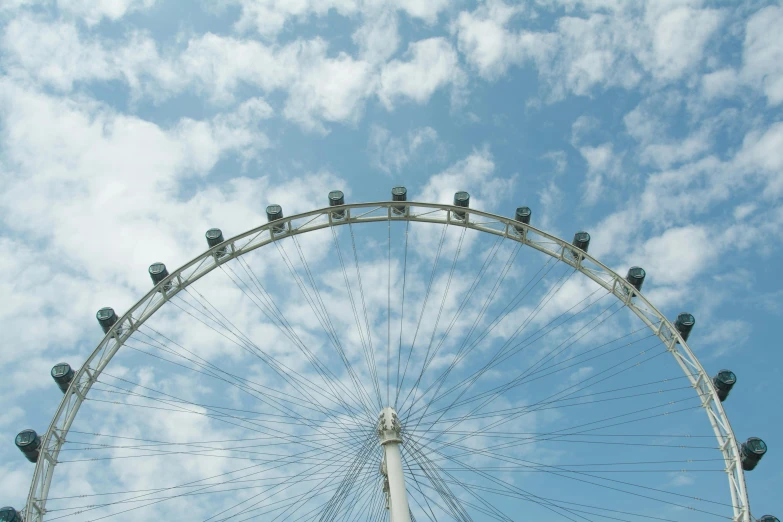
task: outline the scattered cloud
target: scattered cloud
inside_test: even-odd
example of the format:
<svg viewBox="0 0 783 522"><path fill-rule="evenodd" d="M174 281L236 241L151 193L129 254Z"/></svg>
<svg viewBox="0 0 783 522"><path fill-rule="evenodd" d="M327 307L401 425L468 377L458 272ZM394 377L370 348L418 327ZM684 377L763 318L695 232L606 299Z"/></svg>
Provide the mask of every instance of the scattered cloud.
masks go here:
<svg viewBox="0 0 783 522"><path fill-rule="evenodd" d="M561 150L559 151L550 151L543 155L543 158L551 160L554 164L554 174L561 174L565 172L568 166L567 156L565 152Z"/></svg>
<svg viewBox="0 0 783 522"><path fill-rule="evenodd" d="M419 19L430 25L437 21L439 13L448 6L448 0L435 0L428 2L419 2L415 0L393 0L386 2L374 0L299 0L281 3L274 0L231 0L227 3L240 5L241 11L240 17L235 26L240 32L255 31L265 38L272 38L285 29L289 22L304 23L311 17L318 18L333 12L346 17L353 17L360 14L364 16L384 10L390 12L401 11L414 19Z"/></svg>
<svg viewBox="0 0 783 522"><path fill-rule="evenodd" d="M409 99L418 104L425 104L437 90L451 84L453 88L458 88L463 82L463 75L456 52L445 38L437 37L411 43L405 55L406 61L394 60L385 65L381 73L378 94L380 100L388 110L392 109L395 102L401 98Z"/></svg>
<svg viewBox="0 0 783 522"><path fill-rule="evenodd" d="M383 7L365 13L362 25L353 33L352 38L359 48L362 59L372 64L383 64L398 51L401 39L398 30L398 15L395 10Z"/></svg>
<svg viewBox="0 0 783 522"><path fill-rule="evenodd" d="M237 0L231 3L239 4L241 11L240 19L234 24L238 30L243 32L250 31L256 31L263 37L270 38L276 36L285 26L289 20L303 22L310 16L320 17L326 15L331 9L344 16L354 15L359 10L359 3L355 0L329 0L325 1L305 0L286 2L277 2L273 0Z"/></svg>
<svg viewBox="0 0 783 522"><path fill-rule="evenodd" d="M741 75L750 86L760 86L770 105L779 105L783 100L783 37L780 32L775 30L783 21L783 6L769 6L752 15L747 23L745 39L743 49L743 63Z"/></svg>
<svg viewBox="0 0 783 522"><path fill-rule="evenodd" d="M405 137L393 137L390 131L375 124L371 129L368 145L368 152L370 156L372 165L376 168L388 174L397 173L407 166L413 160L427 156L422 160L426 163L442 160L445 154L443 147L439 142L437 133L432 127L424 127L410 130Z"/></svg>
<svg viewBox="0 0 783 522"><path fill-rule="evenodd" d="M499 0L481 3L473 12L461 12L455 24L460 49L470 64L486 79L494 79L504 74L510 66L522 66L529 63L535 66L539 76L548 87L547 99L559 100L569 93L588 97L594 90L612 87L634 88L645 78L660 84L676 81L691 74L701 64L707 43L721 25L723 18L721 11L673 3L647 2L643 5L627 2L580 2L585 16L561 16L549 30L510 29L512 19L526 12L522 7L509 5Z"/></svg>
<svg viewBox="0 0 783 522"><path fill-rule="evenodd" d="M495 165L492 155L488 147L474 151L465 158L455 163L440 173L433 175L417 193L416 201L428 201L452 204L456 192L467 189L471 194L470 205L475 208L490 210L494 208L510 194L514 186L516 177L503 177L495 174Z"/></svg>
<svg viewBox="0 0 783 522"><path fill-rule="evenodd" d="M605 143L596 147L584 146L578 150L587 164L587 175L584 184L584 203L590 205L594 204L603 196L605 189L604 182L605 178L609 178L616 185L622 181L621 159L616 156L611 143Z"/></svg>

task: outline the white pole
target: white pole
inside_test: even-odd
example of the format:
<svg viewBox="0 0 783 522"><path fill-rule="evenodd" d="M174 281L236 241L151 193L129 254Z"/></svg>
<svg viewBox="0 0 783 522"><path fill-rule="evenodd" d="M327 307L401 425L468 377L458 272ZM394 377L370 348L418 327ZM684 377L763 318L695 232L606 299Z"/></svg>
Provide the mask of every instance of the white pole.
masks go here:
<svg viewBox="0 0 783 522"><path fill-rule="evenodd" d="M389 496L390 522L411 522L400 450L401 438L401 427L396 413L392 407L386 407L380 413L378 427L378 434L380 442L384 449L384 461L381 467L382 472L388 480Z"/></svg>

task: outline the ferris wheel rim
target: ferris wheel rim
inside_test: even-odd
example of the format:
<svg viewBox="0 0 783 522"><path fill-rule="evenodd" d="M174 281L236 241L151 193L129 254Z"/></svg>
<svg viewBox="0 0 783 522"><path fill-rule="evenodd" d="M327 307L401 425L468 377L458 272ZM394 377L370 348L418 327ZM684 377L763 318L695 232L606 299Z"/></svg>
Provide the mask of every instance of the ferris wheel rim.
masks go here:
<svg viewBox="0 0 783 522"><path fill-rule="evenodd" d="M127 339L171 297L229 261L281 239L327 228L350 224L390 221L419 222L458 226L504 237L539 251L568 264L585 276L607 289L630 309L662 340L697 392L706 399L701 402L713 429L726 465L735 522L748 522L752 520L738 443L721 402L709 376L671 321L666 317L622 276L573 244L526 223L487 212L456 205L407 201L380 201L329 206L274 220L239 234L209 248L162 279L145 295L120 316L76 373L41 440L40 455L37 461L23 514L27 522L42 521L46 511L46 502L58 455L73 422L92 385ZM502 231L471 220L475 215L503 226ZM531 233L558 246L556 250L530 239ZM294 229L292 221L313 218ZM422 214L411 213L412 208L430 209ZM438 211L446 214L442 220L431 216ZM326 216L326 223L311 224L318 218ZM647 315L655 317L659 322L656 326ZM599 278L599 271L608 277L609 281ZM354 217L353 210L367 210ZM95 369L88 366L98 358ZM372 215L380 209L386 209L382 214ZM638 301L644 305L644 311L636 305ZM258 241L266 231L269 237ZM238 247L236 243L248 239L244 244ZM142 309L140 318L133 314ZM587 268L586 261L597 268ZM191 269L189 276L182 277Z"/></svg>

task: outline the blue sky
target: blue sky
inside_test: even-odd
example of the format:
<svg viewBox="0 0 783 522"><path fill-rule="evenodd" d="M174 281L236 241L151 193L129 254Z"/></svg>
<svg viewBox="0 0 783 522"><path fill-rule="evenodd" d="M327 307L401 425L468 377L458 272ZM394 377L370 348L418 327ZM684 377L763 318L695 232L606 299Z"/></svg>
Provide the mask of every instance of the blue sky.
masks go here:
<svg viewBox="0 0 783 522"><path fill-rule="evenodd" d="M325 205L327 191L341 187L350 202L386 200L391 186L406 185L411 199L449 203L456 189L471 192L471 206L510 217L517 206L531 206L534 226L569 240L577 229L591 232L590 252L620 273L637 264L648 270L644 294L670 318L687 309L698 321L689 343L709 373L728 367L738 374L738 384L725 406L739 440L758 435L768 442L771 452L747 478L753 515L783 513L776 484L783 483L779 464L782 362L777 327L783 315L783 288L777 274L783 236L783 35L783 5L768 1L714 2L695 0L532 0L525 2L431 0L239 0L185 3L160 0L0 0L0 197L2 289L0 358L6 371L0 389L0 503L22 507L32 468L12 445L13 435L30 426L43 433L61 396L47 372L60 359L78 367L101 338L93 313L107 303L121 313L150 289L146 266L160 259L174 269L202 252L204 230L219 225L228 237L266 222L265 205L279 202L288 216ZM375 230L365 236L366 278L383 282L385 233ZM325 281L337 276L327 262L331 237L322 236L304 244ZM438 235L416 232L418 281L423 286ZM282 282L272 292L292 298L290 313L319 342L299 303ZM464 274L475 273L486 240L469 239ZM249 321L261 320L230 299L219 284L205 283L225 305ZM140 382L147 363L128 359L121 368ZM71 493L82 493L87 470L78 471ZM727 498L728 490L721 481L710 498ZM678 484L710 492L711 482ZM209 424L192 428L209 441ZM544 262L531 257L528 275ZM459 236L456 231L445 249L451 253ZM373 318L373 329L384 326L382 314ZM542 417L538 428L561 420ZM84 419L101 417L98 408Z"/></svg>

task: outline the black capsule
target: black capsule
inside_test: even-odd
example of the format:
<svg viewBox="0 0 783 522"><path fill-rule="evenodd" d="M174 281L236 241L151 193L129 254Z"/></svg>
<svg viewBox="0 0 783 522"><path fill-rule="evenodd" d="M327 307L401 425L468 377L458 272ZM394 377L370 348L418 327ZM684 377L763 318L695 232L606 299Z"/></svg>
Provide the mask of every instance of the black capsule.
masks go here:
<svg viewBox="0 0 783 522"><path fill-rule="evenodd" d="M677 317L674 325L677 330L680 334L683 340L687 342L687 340L695 324L695 318L692 314L688 313L680 313Z"/></svg>
<svg viewBox="0 0 783 522"><path fill-rule="evenodd" d="M730 370L723 369L719 371L717 375L714 376L712 380L718 396L721 402L725 401L736 382L736 375Z"/></svg>
<svg viewBox="0 0 783 522"><path fill-rule="evenodd" d="M152 280L154 284L157 284L167 277L169 274L164 263L157 262L150 265L148 271Z"/></svg>
<svg viewBox="0 0 783 522"><path fill-rule="evenodd" d="M51 370L51 375L54 380L63 393L65 393L74 377L75 373L68 363L61 362L55 365Z"/></svg>
<svg viewBox="0 0 783 522"><path fill-rule="evenodd" d="M224 242L224 238L221 230L217 228L210 228L205 234L206 239L209 247L211 248L220 244ZM226 255L227 252L225 247L217 250L215 253L218 257L222 257Z"/></svg>
<svg viewBox="0 0 783 522"><path fill-rule="evenodd" d="M743 470L748 471L753 470L767 451L767 446L765 442L759 438L755 437L751 437L745 442L741 444L741 462Z"/></svg>
<svg viewBox="0 0 783 522"><path fill-rule="evenodd" d="M162 281L170 275L166 268L165 264L157 262L149 266L148 271L154 285L156 285ZM166 291L170 290L172 286L171 281L163 285L163 289Z"/></svg>
<svg viewBox="0 0 783 522"><path fill-rule="evenodd" d="M589 233L582 231L580 231L575 234L573 239L572 244L583 251L587 253L589 245L591 239Z"/></svg>
<svg viewBox="0 0 783 522"><path fill-rule="evenodd" d="M41 445L41 440L37 433L31 429L26 429L18 434L15 439L15 444L19 450L23 453L28 460L33 463L37 462Z"/></svg>
<svg viewBox="0 0 783 522"><path fill-rule="evenodd" d="M530 222L532 212L529 207L518 207L515 212L515 220L525 224L529 224Z"/></svg>
<svg viewBox="0 0 783 522"><path fill-rule="evenodd" d="M207 231L205 235L209 247L213 247L223 242L224 240L223 235L221 230L216 228L212 228Z"/></svg>
<svg viewBox="0 0 783 522"><path fill-rule="evenodd" d="M637 291L641 291L646 275L646 273L644 269L640 267L631 267L626 275L626 279Z"/></svg>
<svg viewBox="0 0 783 522"><path fill-rule="evenodd" d="M23 522L21 514L12 507L7 506L0 508L0 522Z"/></svg>
<svg viewBox="0 0 783 522"><path fill-rule="evenodd" d="M267 206L266 211L267 217L269 222L277 221L283 218L282 206L275 204ZM273 225L271 228L273 234L283 233L285 229L285 225L281 224L282 225Z"/></svg>
<svg viewBox="0 0 783 522"><path fill-rule="evenodd" d="M515 221L526 224L530 224L531 214L531 209L528 207L518 207L515 212ZM515 229L520 235L524 233L524 227L518 226L514 226Z"/></svg>
<svg viewBox="0 0 783 522"><path fill-rule="evenodd" d="M407 201L407 189L402 186L398 186L393 188L391 192L392 196L392 201ZM397 215L404 215L406 210L406 206L392 206L392 212Z"/></svg>
<svg viewBox="0 0 783 522"><path fill-rule="evenodd" d="M330 207L331 206L337 206L344 205L344 193L339 190L336 190L329 192L328 197ZM340 210L338 211L332 212L332 217L336 219L343 219L345 216L345 210Z"/></svg>
<svg viewBox="0 0 783 522"><path fill-rule="evenodd" d="M470 207L469 206L470 196L468 192L464 191L459 191L455 193L453 202L454 206L466 208ZM461 220L465 220L466 216L466 212L453 211L454 218Z"/></svg>
<svg viewBox="0 0 783 522"><path fill-rule="evenodd" d="M765 515L758 519L758 522L780 522L779 519L774 516L770 515Z"/></svg>
<svg viewBox="0 0 783 522"><path fill-rule="evenodd" d="M109 307L102 308L96 313L96 317L104 333L107 333L118 320L118 318L113 308Z"/></svg>

